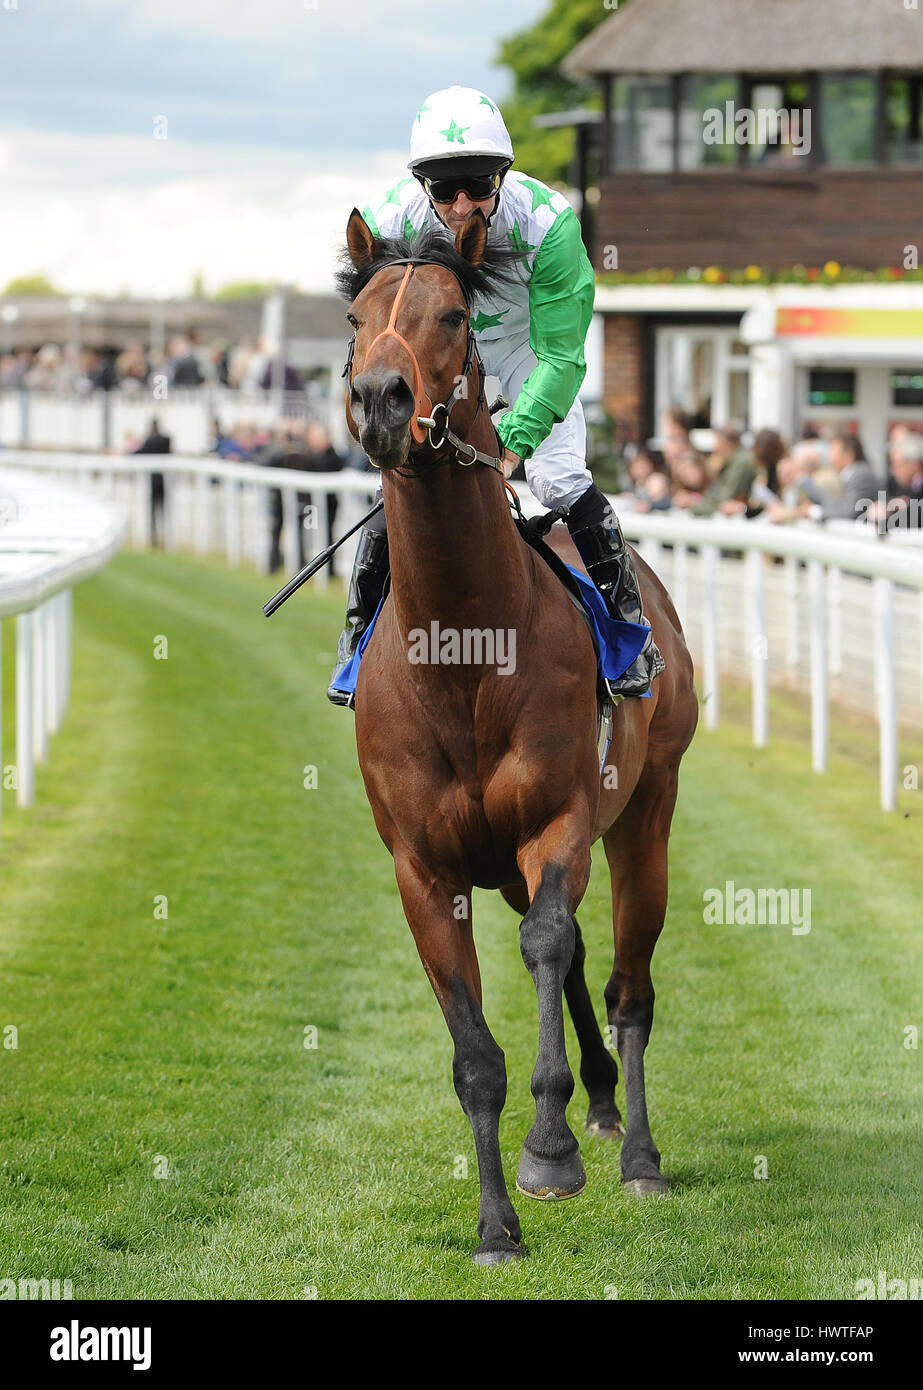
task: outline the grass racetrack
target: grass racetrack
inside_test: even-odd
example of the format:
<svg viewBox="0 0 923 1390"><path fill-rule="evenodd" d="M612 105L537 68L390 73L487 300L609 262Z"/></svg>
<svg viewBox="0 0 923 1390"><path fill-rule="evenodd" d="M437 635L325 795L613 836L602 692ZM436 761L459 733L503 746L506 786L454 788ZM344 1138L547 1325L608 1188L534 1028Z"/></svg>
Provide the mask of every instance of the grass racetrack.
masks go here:
<svg viewBox="0 0 923 1390"><path fill-rule="evenodd" d="M77 650L72 707L39 775L36 806L20 812L6 790L0 861L0 1030L18 1028L18 1048L0 1047L0 1278L71 1278L74 1298L813 1298L853 1298L860 1277L923 1278L923 1209L919 1200L923 1052L905 1046L905 1028L923 1025L920 793L903 790L897 816L878 811L875 730L836 718L829 775L812 775L802 704L775 695L770 749L751 749L745 693L726 691L721 733L699 732L684 763L672 844L670 912L652 966L658 998L646 1072L652 1130L674 1189L669 1199L635 1200L621 1191L617 1147L581 1138L589 1185L579 1199L555 1205L514 1195L529 1259L492 1271L473 1266L478 1189L472 1137L451 1085L451 1042L403 918L388 855L376 836L356 763L352 713L329 706L323 695L342 614L342 591L301 593L268 623L259 611L274 582L214 563L150 553L124 556L76 592ZM528 1085L538 1043L535 991L519 955L517 921L498 896L479 893L474 907L488 1024L506 1054L510 1088L500 1132L508 1183L535 1112ZM703 924L703 892L725 884L812 889L812 928ZM587 944L587 978L601 1023L612 948L606 865L600 852L580 917ZM4 762L12 761L11 623L6 625ZM568 1118L580 1138L587 1102L578 1081ZM923 765L923 748L901 744L901 764ZM168 660L152 658L157 636L168 637ZM568 1020L568 1057L577 1072L577 1046ZM317 788L304 787L307 766L317 767Z"/></svg>

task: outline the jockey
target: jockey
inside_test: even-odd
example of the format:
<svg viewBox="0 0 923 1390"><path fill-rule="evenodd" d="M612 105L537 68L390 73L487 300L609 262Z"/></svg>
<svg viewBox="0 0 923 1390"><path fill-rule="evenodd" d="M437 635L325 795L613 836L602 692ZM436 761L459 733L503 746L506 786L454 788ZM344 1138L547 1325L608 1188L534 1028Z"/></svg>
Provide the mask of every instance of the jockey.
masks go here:
<svg viewBox="0 0 923 1390"><path fill-rule="evenodd" d="M519 284L499 286L492 299L483 299L470 321L487 374L497 377L512 407L496 421L507 474L523 460L529 485L543 507L568 507L567 525L579 554L614 618L650 626L643 616L636 574L616 516L586 467L586 428L578 391L586 372L584 345L594 306L594 273L582 241L579 221L566 199L541 181L511 170L514 149L498 108L480 91L456 85L428 96L418 110L411 131L410 174L389 191L378 206L363 208L363 217L375 236L415 239L423 228L444 225L453 237L478 207L488 223L488 239L508 241L526 253ZM349 589L346 626L338 645L337 662L327 694L334 704L353 705L353 695L337 689L337 679L352 656L379 603L389 566L384 514L380 511L362 530ZM642 696L665 664L650 636L644 649L620 679L608 683L613 696Z"/></svg>

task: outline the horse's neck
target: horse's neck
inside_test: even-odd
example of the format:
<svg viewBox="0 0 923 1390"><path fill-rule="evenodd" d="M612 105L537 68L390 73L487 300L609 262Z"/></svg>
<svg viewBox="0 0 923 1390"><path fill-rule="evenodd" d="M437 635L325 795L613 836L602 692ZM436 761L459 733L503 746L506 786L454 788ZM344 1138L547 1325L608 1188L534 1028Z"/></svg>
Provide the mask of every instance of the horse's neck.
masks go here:
<svg viewBox="0 0 923 1390"><path fill-rule="evenodd" d="M405 637L410 629L427 627L434 618L444 626L518 627L529 604L530 594L526 554L511 518L501 477L480 463L465 468L455 463L438 467L426 478L414 479L384 476L383 487L388 531L392 597L399 626Z"/></svg>

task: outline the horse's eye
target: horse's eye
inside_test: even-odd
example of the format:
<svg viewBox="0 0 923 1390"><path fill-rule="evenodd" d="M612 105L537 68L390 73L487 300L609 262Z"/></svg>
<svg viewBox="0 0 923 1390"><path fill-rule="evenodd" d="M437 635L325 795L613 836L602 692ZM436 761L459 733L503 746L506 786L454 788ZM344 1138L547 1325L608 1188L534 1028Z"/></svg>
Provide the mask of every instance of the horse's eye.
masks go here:
<svg viewBox="0 0 923 1390"><path fill-rule="evenodd" d="M347 313L346 318L349 324L355 329L357 329L359 325L358 321L355 316L351 313Z"/></svg>
<svg viewBox="0 0 923 1390"><path fill-rule="evenodd" d="M465 314L463 310L457 309L446 315L444 320L450 327L458 329L465 320Z"/></svg>

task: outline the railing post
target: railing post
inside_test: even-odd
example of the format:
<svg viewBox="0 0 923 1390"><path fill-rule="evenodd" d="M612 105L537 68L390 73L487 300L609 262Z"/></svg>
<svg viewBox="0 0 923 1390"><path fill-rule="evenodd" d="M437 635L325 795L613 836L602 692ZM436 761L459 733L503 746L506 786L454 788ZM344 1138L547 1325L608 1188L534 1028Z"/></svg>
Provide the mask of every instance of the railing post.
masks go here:
<svg viewBox="0 0 923 1390"><path fill-rule="evenodd" d="M761 551L752 548L747 554L749 602L749 638L751 665L753 742L757 748L764 748L768 742L769 713L768 646L766 611L765 560Z"/></svg>
<svg viewBox="0 0 923 1390"><path fill-rule="evenodd" d="M240 566L242 545L241 535L240 496L240 485L237 480L229 478L224 481L225 525L225 550L227 565L235 568Z"/></svg>
<svg viewBox="0 0 923 1390"><path fill-rule="evenodd" d="M688 608L688 549L685 544L677 543L674 547L673 592L673 602L681 624L685 627Z"/></svg>
<svg viewBox="0 0 923 1390"><path fill-rule="evenodd" d="M33 691L34 679L33 647L34 629L34 613L28 612L18 614L16 622L17 640L16 663L16 754L18 785L18 805L23 806L31 805L34 799L34 739L32 726L34 703Z"/></svg>
<svg viewBox="0 0 923 1390"><path fill-rule="evenodd" d="M717 575L718 551L714 545L704 545L701 550L703 646L703 705L706 728L713 730L718 727L720 714L720 694Z"/></svg>
<svg viewBox="0 0 923 1390"><path fill-rule="evenodd" d="M292 486L285 486L281 489L282 507L282 548L285 567L289 574L293 574L300 569L302 562L300 557L299 536L301 518L296 488Z"/></svg>
<svg viewBox="0 0 923 1390"><path fill-rule="evenodd" d="M194 541L195 553L200 556L206 556L209 552L209 509L210 480L204 472L200 472L195 475L194 498Z"/></svg>
<svg viewBox="0 0 923 1390"><path fill-rule="evenodd" d="M797 670L799 662L799 609L798 605L799 589L799 560L794 556L789 555L784 558L785 622L785 658L787 683L791 686L797 684Z"/></svg>
<svg viewBox="0 0 923 1390"><path fill-rule="evenodd" d="M827 606L829 622L828 632L829 650L829 668L831 675L838 676L842 674L842 619L841 570L835 565L830 565L827 577Z"/></svg>
<svg viewBox="0 0 923 1390"><path fill-rule="evenodd" d="M152 487L150 473L140 470L133 475L132 540L137 549L150 549L152 538L151 531Z"/></svg>
<svg viewBox="0 0 923 1390"><path fill-rule="evenodd" d="M45 720L44 688L45 684L44 653L44 621L43 604L32 611L31 615L32 627L32 662L33 666L32 709L33 748L36 762L44 762L47 756L48 746L47 730Z"/></svg>
<svg viewBox="0 0 923 1390"><path fill-rule="evenodd" d="M43 605L44 675L44 718L45 726L49 734L55 733L58 727L57 714L57 600L55 595Z"/></svg>
<svg viewBox="0 0 923 1390"><path fill-rule="evenodd" d="M329 533L329 504L330 496L326 491L318 494L312 494L315 498L317 507L318 529L305 532L309 539L306 543L306 548L310 548L310 558L312 558L327 546ZM316 576L314 581L320 589L326 589L329 582L330 564L323 566Z"/></svg>
<svg viewBox="0 0 923 1390"><path fill-rule="evenodd" d="M896 660L893 581L878 576L874 581L875 593L875 644L874 663L879 672L878 691L878 705L880 748L880 789L882 810L892 811L897 808L897 719Z"/></svg>
<svg viewBox="0 0 923 1390"><path fill-rule="evenodd" d="M64 634L63 638L64 654L63 669L62 716L69 706L71 692L73 653L73 589L68 589L63 593Z"/></svg>
<svg viewBox="0 0 923 1390"><path fill-rule="evenodd" d="M825 574L823 564L818 561L809 561L808 568L809 582L811 647L810 651L812 730L812 764L815 772L826 773L828 761L828 670L826 646Z"/></svg>
<svg viewBox="0 0 923 1390"><path fill-rule="evenodd" d="M178 535L178 524L176 494L177 475L171 471L164 473L163 529L163 545L166 553L175 553L179 550Z"/></svg>
<svg viewBox="0 0 923 1390"><path fill-rule="evenodd" d="M260 504L259 511L262 522L262 535L257 541L260 572L266 576L271 572L270 533L271 509L270 490L266 485L260 485L257 489L257 496Z"/></svg>

